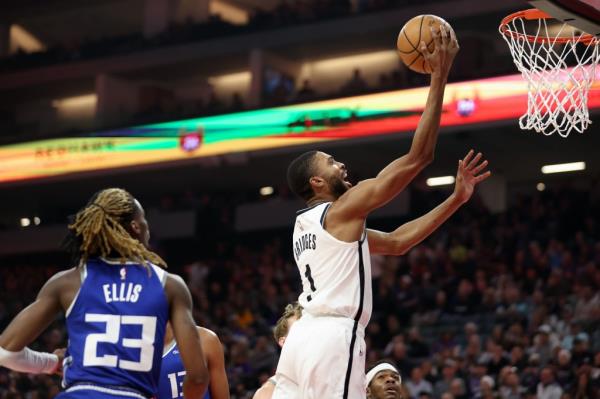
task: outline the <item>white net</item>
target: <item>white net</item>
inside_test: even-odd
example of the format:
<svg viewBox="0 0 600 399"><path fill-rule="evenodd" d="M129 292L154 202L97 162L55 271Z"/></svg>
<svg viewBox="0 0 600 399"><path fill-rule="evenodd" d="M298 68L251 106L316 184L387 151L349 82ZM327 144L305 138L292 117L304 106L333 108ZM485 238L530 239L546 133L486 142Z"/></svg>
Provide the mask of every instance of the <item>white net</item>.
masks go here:
<svg viewBox="0 0 600 399"><path fill-rule="evenodd" d="M557 133L566 138L572 131L583 132L591 122L587 103L589 90L596 75L596 66L600 59L598 39L592 38L588 35L582 36L567 24L551 25L544 17L531 21L520 16L501 26L500 30L509 47L515 63L528 85L528 111L519 120L520 129L534 130L547 135Z"/></svg>

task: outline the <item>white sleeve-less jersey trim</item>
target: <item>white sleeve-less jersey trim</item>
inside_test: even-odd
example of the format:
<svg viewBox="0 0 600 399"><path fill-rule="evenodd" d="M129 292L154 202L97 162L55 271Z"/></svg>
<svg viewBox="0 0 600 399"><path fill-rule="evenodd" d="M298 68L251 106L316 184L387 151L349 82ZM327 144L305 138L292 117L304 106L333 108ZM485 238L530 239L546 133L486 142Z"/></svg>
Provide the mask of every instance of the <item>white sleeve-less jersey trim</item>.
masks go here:
<svg viewBox="0 0 600 399"><path fill-rule="evenodd" d="M354 319L364 326L368 323L372 310L371 268L369 250L365 232L361 240L353 242L344 242L332 236L323 226L327 211L332 203L324 203L298 212L294 228L293 239L293 253L302 281L303 291L299 298L299 302L306 312L316 316L320 315L339 316Z"/></svg>

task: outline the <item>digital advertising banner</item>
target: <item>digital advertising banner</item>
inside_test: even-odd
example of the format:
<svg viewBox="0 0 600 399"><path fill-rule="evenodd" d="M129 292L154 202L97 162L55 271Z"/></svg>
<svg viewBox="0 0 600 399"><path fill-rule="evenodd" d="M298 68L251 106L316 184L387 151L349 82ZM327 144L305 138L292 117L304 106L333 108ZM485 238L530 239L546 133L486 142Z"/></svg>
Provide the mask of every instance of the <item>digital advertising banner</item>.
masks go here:
<svg viewBox="0 0 600 399"><path fill-rule="evenodd" d="M82 137L61 138L0 146L0 183L40 179L69 174L189 160L193 158L221 155L230 153L255 151L361 137L378 136L411 132L415 129L426 101L428 87L417 88L273 108L182 120L93 133ZM446 88L441 126L445 127L508 120L517 125L518 119L527 110L527 86L519 74L450 84ZM600 107L600 84L597 82L590 92L588 105L590 109Z"/></svg>

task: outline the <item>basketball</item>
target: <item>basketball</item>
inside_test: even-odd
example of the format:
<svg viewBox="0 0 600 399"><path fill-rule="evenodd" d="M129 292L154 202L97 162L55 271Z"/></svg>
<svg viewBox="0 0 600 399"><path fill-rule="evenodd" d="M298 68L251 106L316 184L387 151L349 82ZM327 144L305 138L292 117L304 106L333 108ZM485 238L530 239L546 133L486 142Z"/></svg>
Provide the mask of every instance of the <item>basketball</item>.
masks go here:
<svg viewBox="0 0 600 399"><path fill-rule="evenodd" d="M431 27L437 30L443 24L448 31L453 31L451 26L443 19L434 15L426 14L417 16L409 20L402 28L398 36L397 43L397 48L401 59L408 68L416 72L426 74L430 74L432 69L428 62L424 58L419 49L421 41L425 42L430 52L435 49L435 42L432 36Z"/></svg>

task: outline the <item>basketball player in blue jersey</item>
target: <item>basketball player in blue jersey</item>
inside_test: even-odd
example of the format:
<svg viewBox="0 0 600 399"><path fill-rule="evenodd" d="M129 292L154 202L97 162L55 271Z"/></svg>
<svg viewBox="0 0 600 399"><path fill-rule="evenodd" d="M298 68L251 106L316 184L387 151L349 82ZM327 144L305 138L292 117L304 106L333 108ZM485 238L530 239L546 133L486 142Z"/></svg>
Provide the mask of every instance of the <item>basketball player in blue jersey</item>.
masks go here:
<svg viewBox="0 0 600 399"><path fill-rule="evenodd" d="M489 176L489 171L481 174L488 161L480 162L481 154L474 156L472 150L459 164L454 194L431 212L388 233L365 229L367 215L394 199L433 159L438 133L445 87L448 74L459 46L453 34L447 34L443 26L439 32L433 32L436 45L432 54L422 42L421 51L432 67L431 84L426 105L408 153L389 164L375 177L364 181L355 186L348 182L346 166L324 152L313 151L303 154L290 163L288 170L288 182L291 190L306 201L308 208L298 212L293 233L293 252L302 282L303 291L298 300L304 312L288 336L280 357L276 374L277 385L272 399L365 399L365 351L364 330L370 318L372 307L370 253L401 255L430 235L464 203L471 197L475 185Z"/></svg>
<svg viewBox="0 0 600 399"><path fill-rule="evenodd" d="M206 328L198 327L197 329L202 345L209 375L209 380L208 389L203 399L228 399L230 398L228 381L225 368L224 355L222 345L217 335L212 331ZM183 398L182 383L183 379L186 374L182 361L178 345L175 341L170 324L167 324L167 329L165 337L165 345L162 362L159 384L159 389L157 399L170 399Z"/></svg>
<svg viewBox="0 0 600 399"><path fill-rule="evenodd" d="M208 376L201 344L192 315L192 301L190 293L182 279L159 268L166 265L162 259L148 249L149 231L143 208L133 196L123 189L110 188L95 194L86 206L78 212L69 228L70 236L69 245L78 266L54 275L42 288L35 302L19 313L0 336L0 364L15 371L31 373L52 373L61 371L57 355L33 351L26 347L41 334L61 310L65 312L69 341L62 368L64 392L57 396L62 399L83 399L148 398L156 396L166 324L170 321L181 351L183 363L187 372L183 384L184 397L200 399L206 390Z"/></svg>

